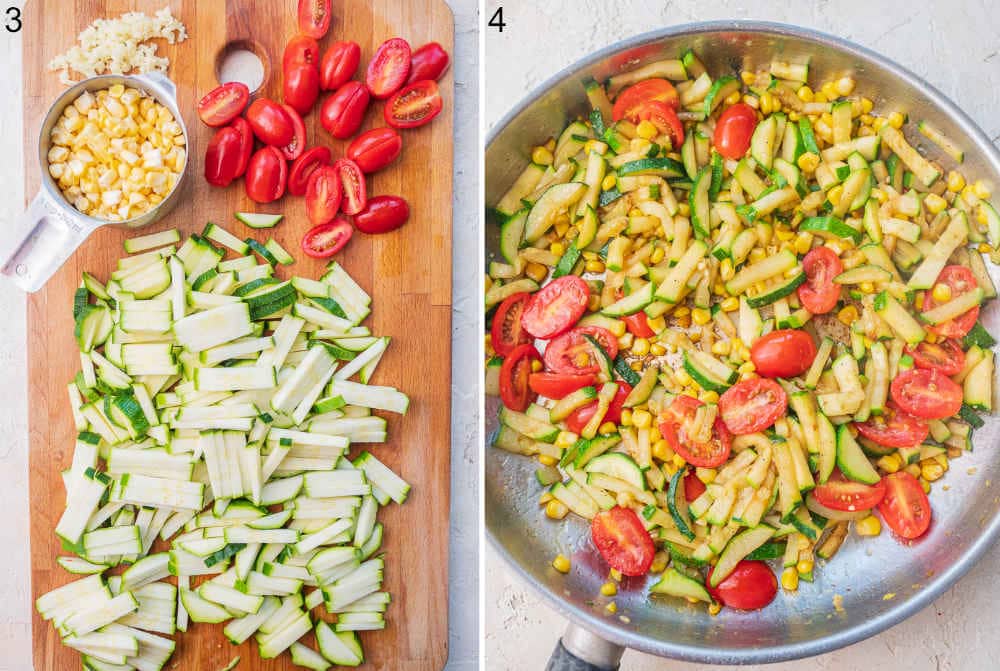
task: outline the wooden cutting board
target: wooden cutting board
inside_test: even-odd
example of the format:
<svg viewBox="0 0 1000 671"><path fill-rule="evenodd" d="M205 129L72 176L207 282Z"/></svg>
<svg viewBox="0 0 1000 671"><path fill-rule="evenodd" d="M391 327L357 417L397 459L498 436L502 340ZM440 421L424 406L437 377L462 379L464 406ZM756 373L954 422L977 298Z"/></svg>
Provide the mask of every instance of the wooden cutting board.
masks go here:
<svg viewBox="0 0 1000 671"><path fill-rule="evenodd" d="M411 396L408 414L389 417L389 442L371 450L413 485L406 505L386 507L379 515L385 525L386 583L393 597L384 631L362 633L368 669L439 671L447 659L447 616L450 426L450 361L453 81L450 71L440 82L446 110L429 126L404 132L404 150L398 163L369 179L369 194L401 194L411 203L411 219L401 230L380 236L357 235L337 258L373 298L373 312L366 322L375 334L393 337L373 382L397 386ZM297 258L290 272L318 279L324 266L299 252L299 239L309 227L302 198L289 196L269 205L256 205L245 196L242 180L219 190L203 180L203 156L213 130L200 123L194 108L199 97L216 86L217 61L227 44L246 43L264 60L266 79L259 94L281 100L280 64L285 43L296 33L296 0L34 0L24 10L24 71L26 186L30 198L39 186L36 138L43 115L63 87L46 66L53 57L73 45L79 32L96 19L139 9L150 15L167 4L187 28L189 39L177 45L160 44L160 53L167 56L190 138L190 173L181 202L167 218L143 230L142 234L175 227L185 234L199 232L207 221L217 222L241 237L253 236L262 242L272 235ZM64 387L80 368L71 313L72 295L85 269L106 281L122 251L123 230L106 227L95 233L44 289L28 298L32 590L35 597L73 579L54 562L61 549L53 530L65 504L60 472L71 463L75 432ZM357 41L362 47L362 69L382 41L398 35L416 47L434 39L453 52L453 16L443 0L335 0L332 26L321 47L343 38ZM179 645L167 669L216 671L240 654L239 671L294 668L287 654L276 660L261 660L252 641L235 648L223 637L221 625L198 624L175 637ZM63 671L78 668L77 653L61 645L53 627L35 614L33 624L35 671ZM253 231L232 218L236 211L284 212L286 219L271 231ZM344 154L346 143L334 140L320 126L317 106L306 120L309 145L330 145L335 158ZM384 125L381 103L370 108L363 130Z"/></svg>

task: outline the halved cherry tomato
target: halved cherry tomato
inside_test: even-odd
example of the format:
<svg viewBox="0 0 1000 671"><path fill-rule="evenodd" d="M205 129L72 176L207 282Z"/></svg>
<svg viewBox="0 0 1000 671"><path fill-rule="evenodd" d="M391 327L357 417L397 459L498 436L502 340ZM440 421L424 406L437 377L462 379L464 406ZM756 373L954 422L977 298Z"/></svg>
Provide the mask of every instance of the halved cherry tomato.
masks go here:
<svg viewBox="0 0 1000 671"><path fill-rule="evenodd" d="M287 69L291 65L303 63L307 63L315 65L319 65L319 46L317 40L307 35L299 34L294 37L289 41L284 50L282 63L283 69Z"/></svg>
<svg viewBox="0 0 1000 671"><path fill-rule="evenodd" d="M410 74L407 83L424 80L437 80L442 76L449 66L449 55L438 42L430 42L423 45L412 53Z"/></svg>
<svg viewBox="0 0 1000 671"><path fill-rule="evenodd" d="M649 101L659 101L676 110L679 105L679 97L675 88L668 80L660 78L652 78L637 83L623 90L618 96L613 106L612 117L614 121L625 119L633 119L642 105Z"/></svg>
<svg viewBox="0 0 1000 671"><path fill-rule="evenodd" d="M723 157L732 160L738 160L744 156L750 145L750 140L757 123L756 111L745 103L737 103L727 108L720 116L713 135L713 146Z"/></svg>
<svg viewBox="0 0 1000 671"><path fill-rule="evenodd" d="M389 195L380 195L369 199L365 208L354 217L354 224L357 229L368 234L381 234L400 228L409 218L410 210L407 201L401 197Z"/></svg>
<svg viewBox="0 0 1000 671"><path fill-rule="evenodd" d="M532 344L525 344L517 347L506 356L502 364L499 382L502 402L507 408L520 412L524 411L537 396L529 387L529 378L532 371L532 362L541 359L538 353Z"/></svg>
<svg viewBox="0 0 1000 671"><path fill-rule="evenodd" d="M770 378L786 378L800 375L810 368L816 353L816 347L811 336L807 332L796 329L779 329L756 339L751 347L751 359L758 374Z"/></svg>
<svg viewBox="0 0 1000 671"><path fill-rule="evenodd" d="M705 484L699 479L694 471L688 471L683 478L685 498L689 503L695 500L703 494L707 488Z"/></svg>
<svg viewBox="0 0 1000 671"><path fill-rule="evenodd" d="M957 413L962 406L963 394L962 388L943 373L935 369L911 369L899 373L892 383L890 389L892 398L903 411L922 419L944 419Z"/></svg>
<svg viewBox="0 0 1000 671"><path fill-rule="evenodd" d="M931 343L925 340L914 347L908 345L905 351L912 357L917 368L924 369L937 370L943 374L949 376L956 375L963 370L965 362L965 354L956 340L952 339L948 339L935 343Z"/></svg>
<svg viewBox="0 0 1000 671"><path fill-rule="evenodd" d="M860 435L882 446L898 448L919 445L929 434L929 427L925 422L903 411L894 403L890 401L881 415L873 416L864 423L853 423Z"/></svg>
<svg viewBox="0 0 1000 671"><path fill-rule="evenodd" d="M885 494L886 489L884 479L873 485L868 485L847 479L839 470L835 470L826 483L819 484L813 489L812 494L817 502L828 508L836 510L852 512L872 509L881 502Z"/></svg>
<svg viewBox="0 0 1000 671"><path fill-rule="evenodd" d="M719 396L718 405L720 416L730 432L736 435L755 433L770 427L780 417L785 414L787 407L787 393L775 380L761 378L739 381Z"/></svg>
<svg viewBox="0 0 1000 671"><path fill-rule="evenodd" d="M646 102L639 106L635 116L638 121L649 121L654 124L661 133L670 135L672 147L676 149L680 148L684 140L684 129L674 109L665 103L653 100Z"/></svg>
<svg viewBox="0 0 1000 671"><path fill-rule="evenodd" d="M605 561L614 569L627 576L641 576L647 573L654 559L655 547L652 538L643 525L635 511L630 508L617 506L609 510L602 511L593 518L591 526L592 540Z"/></svg>
<svg viewBox="0 0 1000 671"><path fill-rule="evenodd" d="M934 284L943 284L951 288L951 298L953 299L966 292L974 290L978 285L974 275L967 267L956 265L948 265L943 268ZM977 321L980 310L979 306L975 306L957 317L939 324L926 326L927 330L944 337L955 338L962 337L970 331ZM922 311L928 311L940 305L933 297L932 291L928 290L924 292Z"/></svg>
<svg viewBox="0 0 1000 671"><path fill-rule="evenodd" d="M685 395L677 395L661 418L660 429L661 435L667 440L670 447L688 463L696 467L713 468L725 463L731 452L731 434L721 417L715 417L711 439L706 442L696 442L687 433L687 427L693 419L697 408L703 404L701 400Z"/></svg>
<svg viewBox="0 0 1000 671"><path fill-rule="evenodd" d="M301 115L305 115L310 112L319 94L319 72L317 66L311 63L300 63L287 66L283 73L283 95L285 103L293 108Z"/></svg>
<svg viewBox="0 0 1000 671"><path fill-rule="evenodd" d="M402 140L399 134L391 128L382 127L373 129L361 134L351 142L345 154L358 165L364 173L368 174L378 171L390 164L401 154Z"/></svg>
<svg viewBox="0 0 1000 671"><path fill-rule="evenodd" d="M304 122L298 112L290 105L286 104L282 106L292 122L292 126L294 131L292 140L286 145L280 148L283 155L287 160L292 161L298 158L305 151L306 133Z"/></svg>
<svg viewBox="0 0 1000 671"><path fill-rule="evenodd" d="M657 333L649 326L647 317L645 313L641 311L634 314L626 316L622 319L625 321L627 330L636 337L647 338L653 337Z"/></svg>
<svg viewBox="0 0 1000 671"><path fill-rule="evenodd" d="M337 160L333 165L333 169L339 177L343 199L341 203L342 212L348 215L355 215L365 209L367 201L366 181L362 172L355 162L349 159L342 158Z"/></svg>
<svg viewBox="0 0 1000 671"><path fill-rule="evenodd" d="M345 84L323 102L320 112L320 120L323 127L334 137L338 139L346 139L352 136L360 127L370 100L369 92L361 83L352 81Z"/></svg>
<svg viewBox="0 0 1000 671"><path fill-rule="evenodd" d="M391 38L379 46L376 52L368 65L365 81L371 95L377 99L383 99L387 98L400 89L407 80L411 66L411 49L409 43L401 38Z"/></svg>
<svg viewBox="0 0 1000 671"><path fill-rule="evenodd" d="M574 275L567 275L554 280L532 295L522 317L523 326L528 333L539 339L550 339L565 332L577 322L586 309L589 298L589 287L583 279Z"/></svg>
<svg viewBox="0 0 1000 671"><path fill-rule="evenodd" d="M297 18L300 32L318 40L325 36L329 28L331 20L331 0L299 0Z"/></svg>
<svg viewBox="0 0 1000 671"><path fill-rule="evenodd" d="M621 418L621 414L625 401L633 388L623 381L615 381L619 388L612 400L602 422L618 423ZM568 428L575 433L580 433L596 412L598 405L598 401L594 401L575 410L564 420Z"/></svg>
<svg viewBox="0 0 1000 671"><path fill-rule="evenodd" d="M305 254L313 258L324 259L332 256L346 245L353 233L353 228L347 220L338 216L334 221L311 228L303 237L301 241L301 248Z"/></svg>
<svg viewBox="0 0 1000 671"><path fill-rule="evenodd" d="M238 131L230 126L226 126L217 130L209 143L206 151L204 175L207 182L215 186L224 187L231 183L236 176L237 167L240 160L241 144L242 140Z"/></svg>
<svg viewBox="0 0 1000 671"><path fill-rule="evenodd" d="M567 374L543 372L541 373L532 373L529 379L529 385L531 389L541 396L551 399L561 399L573 392L585 387L595 385L598 377L594 374Z"/></svg>
<svg viewBox="0 0 1000 671"><path fill-rule="evenodd" d="M396 93L387 101L383 112L385 121L391 126L404 129L422 126L430 122L440 113L443 103L436 83L432 80L421 80L408 85Z"/></svg>
<svg viewBox="0 0 1000 671"><path fill-rule="evenodd" d="M247 108L246 117L252 128L256 137L264 144L277 147L283 147L292 141L295 131L292 120L285 109L280 105L272 100L265 98L258 98Z"/></svg>
<svg viewBox="0 0 1000 671"><path fill-rule="evenodd" d="M240 134L240 145L236 170L235 177L240 177L246 172L251 157L253 153L255 138L251 127L248 121L242 117L238 117L229 125Z"/></svg>
<svg viewBox="0 0 1000 671"><path fill-rule="evenodd" d="M544 358L546 369L551 372L562 373L585 374L598 373L601 369L597 359L598 353L594 351L593 344L582 336L587 335L596 341L612 360L616 357L619 349L617 337L605 328L596 326L585 326L575 328L551 340L545 349Z"/></svg>
<svg viewBox="0 0 1000 671"><path fill-rule="evenodd" d="M287 183L287 164L279 149L272 146L267 146L260 149L252 156L246 173L245 188L248 197L258 203L266 203L275 201L283 196Z"/></svg>
<svg viewBox="0 0 1000 671"><path fill-rule="evenodd" d="M294 160L290 168L287 189L290 194L300 196L305 194L309 177L317 168L329 164L331 153L329 148L318 146L307 150Z"/></svg>
<svg viewBox="0 0 1000 671"><path fill-rule="evenodd" d="M316 226L328 223L335 218L339 210L342 197L341 183L337 173L332 166L321 166L314 170L308 180L305 196L307 216L312 225Z"/></svg>
<svg viewBox="0 0 1000 671"><path fill-rule="evenodd" d="M320 82L322 90L335 90L352 79L360 63L361 52L360 47L355 41L339 41L332 44L323 56L320 66Z"/></svg>
<svg viewBox="0 0 1000 671"><path fill-rule="evenodd" d="M714 588L708 587L709 593L718 601L728 607L743 610L759 610L771 603L777 594L777 578L765 562L754 560L741 560L732 572ZM707 574L710 580L714 566Z"/></svg>
<svg viewBox="0 0 1000 671"><path fill-rule="evenodd" d="M250 93L248 87L240 82L233 81L220 85L201 98L197 105L198 116L206 125L214 127L222 126L228 123L242 112L248 102Z"/></svg>
<svg viewBox="0 0 1000 671"><path fill-rule="evenodd" d="M931 522L932 512L929 501L918 480L907 471L899 471L884 477L882 481L885 485L885 495L878 507L879 512L895 534L905 539L916 539L926 532Z"/></svg>
<svg viewBox="0 0 1000 671"><path fill-rule="evenodd" d="M807 278L805 282L797 288L797 294L803 306L810 312L814 314L824 314L834 309L839 299L841 291L840 285L834 283L833 279L843 271L843 264L837 254L827 246L820 246L809 251L803 259L802 266Z"/></svg>
<svg viewBox="0 0 1000 671"><path fill-rule="evenodd" d="M521 317L525 305L530 295L526 292L521 292L508 297L499 306L493 317L491 331L491 343L494 350L500 357L505 357L519 345L531 343L531 337L521 327Z"/></svg>

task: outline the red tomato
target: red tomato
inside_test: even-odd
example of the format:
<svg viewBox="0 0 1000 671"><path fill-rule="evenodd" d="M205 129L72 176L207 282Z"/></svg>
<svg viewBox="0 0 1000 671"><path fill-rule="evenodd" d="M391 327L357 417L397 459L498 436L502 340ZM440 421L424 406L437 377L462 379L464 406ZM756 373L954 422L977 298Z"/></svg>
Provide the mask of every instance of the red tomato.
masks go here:
<svg viewBox="0 0 1000 671"><path fill-rule="evenodd" d="M271 145L260 149L252 156L246 173L245 188L248 197L258 203L266 203L275 201L283 196L287 182L287 164L279 149Z"/></svg>
<svg viewBox="0 0 1000 671"><path fill-rule="evenodd" d="M353 233L353 228L349 222L341 217L337 217L334 221L311 228L303 237L301 241L301 248L305 254L313 258L324 259L332 256L346 245Z"/></svg>
<svg viewBox="0 0 1000 671"><path fill-rule="evenodd" d="M265 98L258 98L247 108L246 117L251 126L256 137L263 143L271 146L280 147L286 146L292 141L295 131L292 120L285 109L280 105L272 100Z"/></svg>
<svg viewBox="0 0 1000 671"><path fill-rule="evenodd" d="M332 44L324 55L320 64L320 83L323 90L336 90L349 81L355 74L360 62L361 53L360 46L354 41L339 41Z"/></svg>
<svg viewBox="0 0 1000 671"><path fill-rule="evenodd" d="M685 500L690 503L698 498L706 491L707 487L697 476L694 471L688 471L683 478Z"/></svg>
<svg viewBox="0 0 1000 671"><path fill-rule="evenodd" d="M575 328L555 338L548 343L544 355L545 366L550 372L565 373L598 373L601 369L597 359L598 353L594 351L592 344L583 336L588 335L598 343L612 360L616 357L619 349L617 339L609 330L596 326L586 326Z"/></svg>
<svg viewBox="0 0 1000 671"><path fill-rule="evenodd" d="M214 186L225 187L235 178L240 157L242 139L238 131L232 127L227 126L216 131L208 145L206 152L204 173L206 181Z"/></svg>
<svg viewBox="0 0 1000 671"><path fill-rule="evenodd" d="M305 149L306 135L305 127L302 119L298 112L290 105L286 104L282 106L291 120L294 131L292 140L286 145L281 148L282 154L287 160L292 161L301 156Z"/></svg>
<svg viewBox="0 0 1000 671"><path fill-rule="evenodd" d="M898 448L919 445L929 434L929 427L925 422L903 411L894 402L888 402L884 411L881 415L873 416L864 423L853 423L860 435L882 446Z"/></svg>
<svg viewBox="0 0 1000 671"><path fill-rule="evenodd" d="M621 418L621 413L626 399L633 388L623 381L615 381L619 388L612 400L602 422L618 423ZM570 431L579 434L596 412L598 405L596 400L575 410L564 420Z"/></svg>
<svg viewBox="0 0 1000 671"><path fill-rule="evenodd" d="M339 210L342 197L341 183L336 172L333 167L324 165L314 170L308 180L305 196L307 216L312 225L316 226L328 223L335 218Z"/></svg>
<svg viewBox="0 0 1000 671"><path fill-rule="evenodd" d="M729 607L741 610L760 610L772 602L777 593L777 579L766 563L754 560L741 560L733 571L714 588L709 587L708 591L716 600ZM713 568L708 572L708 580L711 579Z"/></svg>
<svg viewBox="0 0 1000 671"><path fill-rule="evenodd" d="M554 280L532 295L525 309L522 320L525 330L536 338L549 339L565 332L577 322L586 309L589 296L589 287L583 279L574 275L567 275Z"/></svg>
<svg viewBox="0 0 1000 671"><path fill-rule="evenodd" d="M840 286L832 280L843 271L843 265L837 254L831 248L820 246L809 251L802 260L803 269L807 277L806 282L798 287L797 292L800 301L807 310L814 314L825 314L835 308L840 296Z"/></svg>
<svg viewBox="0 0 1000 671"><path fill-rule="evenodd" d="M531 343L531 338L521 327L521 317L525 305L530 295L526 292L521 292L508 297L499 306L493 317L491 331L491 343L494 350L500 357L505 357L519 345Z"/></svg>
<svg viewBox="0 0 1000 671"><path fill-rule="evenodd" d="M368 234L377 234L389 232L398 229L408 220L410 212L409 206L406 200L398 196L381 195L368 199L365 209L354 217L354 224L357 229Z"/></svg>
<svg viewBox="0 0 1000 671"><path fill-rule="evenodd" d="M905 351L912 357L916 368L936 370L947 376L954 376L963 370L965 362L965 354L956 340L948 339L937 343L932 343L925 341L918 344L916 348L908 345Z"/></svg>
<svg viewBox="0 0 1000 671"><path fill-rule="evenodd" d="M408 85L393 95L386 103L383 114L386 123L396 128L413 128L425 125L435 118L441 111L443 103L436 83L432 80L421 80Z"/></svg>
<svg viewBox="0 0 1000 671"><path fill-rule="evenodd" d="M946 284L951 290L952 300L962 294L975 289L978 285L974 276L968 268L956 265L948 265L943 268L937 279L935 284ZM944 337L955 338L961 337L968 333L976 323L980 310L979 306L975 306L957 317L936 325L926 325L927 330ZM940 304L933 298L932 291L924 291L922 310L927 311L936 307Z"/></svg>
<svg viewBox="0 0 1000 671"><path fill-rule="evenodd" d="M739 381L721 395L718 402L719 413L730 432L737 435L756 433L769 427L787 411L787 395L783 388L773 380L762 378Z"/></svg>
<svg viewBox="0 0 1000 671"><path fill-rule="evenodd" d="M338 139L347 139L357 132L363 120L370 98L367 89L361 84L357 82L347 82L323 102L320 112L320 120L323 127L334 137Z"/></svg>
<svg viewBox="0 0 1000 671"><path fill-rule="evenodd" d="M839 470L835 470L826 483L817 485L813 490L812 494L817 502L830 509L852 512L872 509L884 498L886 488L883 480L872 486L847 479Z"/></svg>
<svg viewBox="0 0 1000 671"><path fill-rule="evenodd" d="M592 374L566 374L542 372L544 373L531 373L529 380L529 385L531 389L541 396L552 399L561 399L569 394L582 388L595 385L597 381L597 376Z"/></svg>
<svg viewBox="0 0 1000 671"><path fill-rule="evenodd" d="M719 117L713 136L713 144L716 150L725 158L732 160L738 160L744 156L750 145L750 140L757 123L756 111L745 103L737 103L727 108Z"/></svg>
<svg viewBox="0 0 1000 671"><path fill-rule="evenodd" d="M508 408L522 413L536 397L529 387L529 380L533 361L540 360L540 356L532 344L524 344L517 347L506 356L501 367L500 378L500 389L502 402Z"/></svg>
<svg viewBox="0 0 1000 671"><path fill-rule="evenodd" d="M646 120L653 123L661 133L670 135L672 146L676 149L680 148L684 140L684 128L673 108L662 102L653 100L646 102L639 107L635 117L640 121Z"/></svg>
<svg viewBox="0 0 1000 671"><path fill-rule="evenodd" d="M235 177L241 177L246 171L251 157L253 153L255 138L251 127L248 121L242 117L238 117L229 125L240 134L240 144Z"/></svg>
<svg viewBox="0 0 1000 671"><path fill-rule="evenodd" d="M325 36L329 28L331 20L331 0L298 0L298 24L300 32L318 40Z"/></svg>
<svg viewBox="0 0 1000 671"><path fill-rule="evenodd" d="M623 317L627 328L635 337L648 338L655 336L656 332L649 326L647 317L645 313L641 311L634 314Z"/></svg>
<svg viewBox="0 0 1000 671"><path fill-rule="evenodd" d="M294 160L290 168L287 189L290 194L300 196L305 194L309 177L317 168L329 164L331 153L328 147L314 147L307 150Z"/></svg>
<svg viewBox="0 0 1000 671"><path fill-rule="evenodd" d="M899 373L892 383L890 389L892 398L902 410L918 418L925 419L944 419L955 415L961 408L963 397L963 389L942 372L932 369L912 369Z"/></svg>
<svg viewBox="0 0 1000 671"><path fill-rule="evenodd" d="M399 156L402 146L402 140L399 134L392 129L383 127L370 130L360 135L351 142L346 151L347 157L355 162L365 174L369 174L378 171L390 164Z"/></svg>
<svg viewBox="0 0 1000 671"><path fill-rule="evenodd" d="M758 374L765 377L774 378L778 377L785 378L794 377L803 373L810 367L816 354L816 347L811 336L804 331L795 329L780 329L771 332L755 340L751 348L751 359Z"/></svg>
<svg viewBox="0 0 1000 671"><path fill-rule="evenodd" d="M652 78L637 83L623 90L618 96L613 106L612 117L614 121L625 119L630 120L634 119L640 107L648 101L659 101L676 110L679 105L679 98L676 89L668 80L660 78Z"/></svg>
<svg viewBox="0 0 1000 671"><path fill-rule="evenodd" d="M285 103L293 108L301 115L305 115L310 112L319 94L319 71L315 64L307 63L299 63L285 67L283 75L283 91Z"/></svg>
<svg viewBox="0 0 1000 671"><path fill-rule="evenodd" d="M365 81L368 89L373 97L384 100L400 89L407 80L411 65L411 49L409 43L401 38L391 38L379 46L368 65Z"/></svg>
<svg viewBox="0 0 1000 671"><path fill-rule="evenodd" d="M342 209L345 215L355 215L364 210L367 204L366 182L363 174L359 167L351 159L337 159L332 168L338 176L341 183L341 190L343 194Z"/></svg>
<svg viewBox="0 0 1000 671"><path fill-rule="evenodd" d="M298 34L289 41L284 50L282 63L283 69L287 69L291 65L303 63L318 65L319 61L319 46L317 40L307 35Z"/></svg>
<svg viewBox="0 0 1000 671"><path fill-rule="evenodd" d="M214 127L222 126L228 123L242 112L248 102L250 93L248 88L244 83L234 81L223 84L217 87L204 96L197 104L197 110L200 118L206 125Z"/></svg>
<svg viewBox="0 0 1000 671"><path fill-rule="evenodd" d="M655 553L654 541L633 509L617 506L609 510L602 511L595 516L591 525L592 540L605 561L613 568L628 576L641 576L647 573L652 563Z"/></svg>
<svg viewBox="0 0 1000 671"><path fill-rule="evenodd" d="M895 534L905 539L915 539L926 533L932 518L932 511L927 497L917 479L907 471L899 471L882 478L886 489L884 498L878 505L878 510Z"/></svg>
<svg viewBox="0 0 1000 671"><path fill-rule="evenodd" d="M707 442L696 442L688 436L686 427L694 417L697 408L703 404L701 400L685 395L677 395L661 418L660 431L672 449L690 464L697 467L712 468L719 466L726 462L731 452L731 434L721 417L716 417L713 427L712 438Z"/></svg>
<svg viewBox="0 0 1000 671"><path fill-rule="evenodd" d="M438 42L428 42L412 53L410 74L407 83L424 80L437 80L442 76L449 66L449 55Z"/></svg>

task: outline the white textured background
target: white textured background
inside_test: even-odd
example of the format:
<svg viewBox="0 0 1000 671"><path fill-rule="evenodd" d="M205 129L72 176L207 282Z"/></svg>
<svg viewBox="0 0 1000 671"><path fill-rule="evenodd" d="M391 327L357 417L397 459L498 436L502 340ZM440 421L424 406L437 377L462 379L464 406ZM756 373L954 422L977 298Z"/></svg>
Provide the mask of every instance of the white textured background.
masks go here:
<svg viewBox="0 0 1000 671"><path fill-rule="evenodd" d="M479 54L477 36L478 7L476 0L447 0L455 15L455 158L453 340L453 374L451 562L449 671L469 671L478 668L478 500L478 395L467 383L467 371L478 369L479 284L471 280L477 270L466 262L478 258L479 238L475 224L478 219L478 70ZM27 671L31 669L28 486L25 321L24 294L0 285L0 497L3 521L0 525L0 671ZM0 28L0 155L4 158L0 174L0 225L9 222L23 210L21 38ZM24 6L24 0L10 0L0 3L0 12L9 5ZM148 12L160 8L164 3L151 0ZM210 669L186 669L181 671L215 671Z"/></svg>
<svg viewBox="0 0 1000 671"><path fill-rule="evenodd" d="M502 3L507 26L502 34L486 28L485 117L489 128L537 84L594 50L639 33L675 24L707 20L751 18L795 23L841 36L869 47L923 76L966 110L1000 146L1000 4L993 0L953 0L944 3L921 0L844 0L784 2L761 0L667 1L617 0L548 0L541 2L486 0L484 23ZM1000 638L996 634L996 602L1000 592L1000 552L997 548L957 585L920 614L880 635L840 651L807 660L757 668L775 671L810 669L836 671L868 671L881 668L920 671L983 671L1000 668ZM486 554L485 654L489 671L541 671L565 624L561 617L547 607L487 549ZM668 661L629 651L621 663L624 671L705 671L729 668ZM874 564L862 570L878 570Z"/></svg>

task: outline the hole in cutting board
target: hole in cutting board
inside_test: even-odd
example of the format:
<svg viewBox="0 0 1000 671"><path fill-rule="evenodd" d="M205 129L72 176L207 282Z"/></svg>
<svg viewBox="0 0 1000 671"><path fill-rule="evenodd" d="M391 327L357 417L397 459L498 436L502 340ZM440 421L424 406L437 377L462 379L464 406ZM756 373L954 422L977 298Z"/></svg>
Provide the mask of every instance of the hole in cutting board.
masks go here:
<svg viewBox="0 0 1000 671"><path fill-rule="evenodd" d="M255 43L240 40L229 43L223 47L216 59L216 72L217 80L221 83L236 81L244 83L249 89L252 94L257 92L263 85L267 78L269 66L265 52Z"/></svg>

